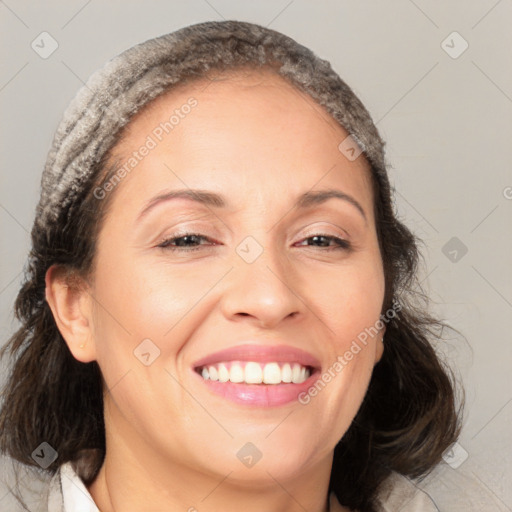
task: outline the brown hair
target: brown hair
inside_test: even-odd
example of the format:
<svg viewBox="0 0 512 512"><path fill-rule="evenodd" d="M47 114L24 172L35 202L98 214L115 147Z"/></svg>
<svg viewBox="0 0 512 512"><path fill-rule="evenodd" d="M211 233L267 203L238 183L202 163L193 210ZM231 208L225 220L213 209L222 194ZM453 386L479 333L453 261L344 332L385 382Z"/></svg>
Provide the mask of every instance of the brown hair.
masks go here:
<svg viewBox="0 0 512 512"><path fill-rule="evenodd" d="M374 512L379 485L394 471L413 477L424 475L440 461L443 453L457 438L461 426L453 379L430 342L439 339L446 324L428 314L428 302L416 278L419 259L418 240L396 217L384 160L383 143L365 107L327 63L286 36L253 24L229 21L202 23L159 38L159 45L169 42L169 56L149 69L138 69L139 77L150 73L160 78L149 94L145 89L135 95L132 82L129 96L118 84L117 109L125 98L125 109L119 117L126 126L135 113L160 94L179 83L205 77L210 70L236 70L248 65L255 68L264 66L283 76L326 108L347 131L356 136L371 167L376 225L383 263L386 287L382 311L387 311L395 300L402 306L387 323L384 354L374 370L366 396L352 424L335 449L329 490L334 492L342 504L362 512ZM16 299L15 313L22 325L0 352L0 356L12 355L13 365L3 393L0 415L0 451L25 465L38 467L30 454L44 440L58 452L58 457L45 471L52 476L65 461L78 461L87 449L96 448L99 455L85 464L85 484L92 482L102 464L105 453L105 428L103 414L103 379L96 361L85 364L74 359L56 326L52 313L45 299L45 273L51 265L57 264L72 274L87 276L92 269L97 238L112 194L99 203L92 192L107 182L119 167L108 165L110 151L122 136L122 124L118 121L114 128L106 126L108 146L92 163L74 191L73 201L61 205L52 222L43 226L35 221L31 235L32 243L25 280ZM106 76L115 81L115 71ZM108 81L102 85L107 91Z"/></svg>

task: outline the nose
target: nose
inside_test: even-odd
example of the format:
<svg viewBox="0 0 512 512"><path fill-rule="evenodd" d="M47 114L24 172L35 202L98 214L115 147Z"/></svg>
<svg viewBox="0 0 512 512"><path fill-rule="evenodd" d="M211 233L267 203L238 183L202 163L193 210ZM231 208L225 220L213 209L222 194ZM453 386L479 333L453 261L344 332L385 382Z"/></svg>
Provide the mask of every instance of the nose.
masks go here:
<svg viewBox="0 0 512 512"><path fill-rule="evenodd" d="M266 247L260 256L253 263L248 263L242 260L236 261L234 270L227 275L222 302L222 309L225 316L229 321L241 321L248 317L255 326L263 328L273 328L286 319L297 318L301 316L305 307L298 291L300 283L298 281L296 273L286 262L286 258L270 252Z"/></svg>

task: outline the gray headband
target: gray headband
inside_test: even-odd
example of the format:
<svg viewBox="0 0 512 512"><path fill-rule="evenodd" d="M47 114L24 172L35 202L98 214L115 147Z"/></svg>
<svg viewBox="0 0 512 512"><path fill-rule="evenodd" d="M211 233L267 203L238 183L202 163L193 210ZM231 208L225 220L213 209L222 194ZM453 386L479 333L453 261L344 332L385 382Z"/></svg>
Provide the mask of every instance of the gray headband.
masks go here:
<svg viewBox="0 0 512 512"><path fill-rule="evenodd" d="M34 228L40 230L49 230L63 215L67 218L72 215L85 188L92 179L102 158L116 142L116 135L142 107L175 84L204 75L209 70L231 69L245 64L264 65L279 62L278 72L326 108L354 139L373 167L376 177L387 190L388 185L384 159L384 145L368 112L352 91L332 69L328 62L319 58L311 51L285 35L258 25L239 21L221 21L200 23L136 45L109 61L89 78L66 110L55 135L42 176L41 191Z"/></svg>

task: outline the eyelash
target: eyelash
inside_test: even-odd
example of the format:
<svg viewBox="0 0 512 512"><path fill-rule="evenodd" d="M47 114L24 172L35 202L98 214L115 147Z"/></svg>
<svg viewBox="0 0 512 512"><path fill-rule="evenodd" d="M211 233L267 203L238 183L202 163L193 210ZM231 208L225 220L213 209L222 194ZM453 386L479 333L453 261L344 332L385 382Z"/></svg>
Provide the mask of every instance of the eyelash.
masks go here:
<svg viewBox="0 0 512 512"><path fill-rule="evenodd" d="M189 248L184 248L176 246L170 244L187 237L196 237L203 240L210 240L209 238L200 234L190 232L166 239L156 246L162 249L172 251L191 252L199 250L201 246ZM318 233L304 239L304 241L317 237L325 238L336 242L337 246L332 247L330 246L325 248L318 247L327 251L338 250L351 250L351 244L346 240L330 235Z"/></svg>

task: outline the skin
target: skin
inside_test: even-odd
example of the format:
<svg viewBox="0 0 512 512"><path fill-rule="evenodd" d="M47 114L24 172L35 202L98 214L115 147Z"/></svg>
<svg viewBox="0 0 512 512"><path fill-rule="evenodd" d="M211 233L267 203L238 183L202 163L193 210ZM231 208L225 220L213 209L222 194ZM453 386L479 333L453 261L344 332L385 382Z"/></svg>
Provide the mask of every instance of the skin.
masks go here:
<svg viewBox="0 0 512 512"><path fill-rule="evenodd" d="M384 275L375 226L369 164L362 156L350 162L337 148L348 135L322 107L282 79L266 71L253 71L185 85L158 98L132 120L125 137L114 150L114 156L124 163L162 121L193 96L199 103L117 186L99 236L94 271L82 288L69 286L56 266L47 272L47 298L59 328L73 356L81 362L98 361L105 383L106 460L89 490L101 512L160 511L328 511L328 486L334 447L347 430L364 397L374 365L383 356L382 333L374 337L326 387L305 406L295 402L277 407L265 408L236 404L211 393L193 373L192 364L205 355L249 340L267 346L281 342L313 353L327 369L347 350L358 334L378 321L384 297ZM229 205L225 208L208 207L185 198L162 202L136 220L150 199L166 191L185 188L202 189L222 194ZM364 209L366 220L353 204L334 198L303 211L295 208L296 198L306 191L335 188L353 197ZM208 237L177 252L157 246L163 239L190 231ZM249 235L263 247L263 253L250 265L239 256L235 248ZM161 354L147 367L133 353L142 340L150 338ZM235 455L249 441L261 451L262 459L249 469ZM311 239L317 233L349 240L352 249L338 248L335 241Z"/></svg>

